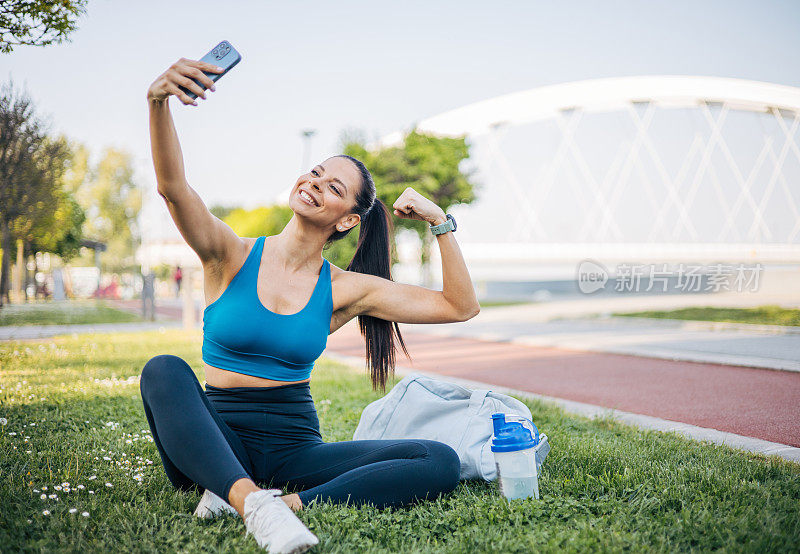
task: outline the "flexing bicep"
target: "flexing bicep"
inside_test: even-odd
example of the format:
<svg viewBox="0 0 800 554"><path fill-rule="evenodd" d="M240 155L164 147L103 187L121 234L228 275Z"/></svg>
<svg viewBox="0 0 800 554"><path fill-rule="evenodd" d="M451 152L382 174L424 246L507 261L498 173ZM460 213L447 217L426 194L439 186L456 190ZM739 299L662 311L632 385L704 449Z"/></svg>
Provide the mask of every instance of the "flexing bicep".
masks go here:
<svg viewBox="0 0 800 554"><path fill-rule="evenodd" d="M400 283L377 276L365 274L356 274L352 279L357 281L361 292L355 304L357 313L400 323L447 323L464 321L475 315L464 313L446 299L442 292L419 286Z"/></svg>
<svg viewBox="0 0 800 554"><path fill-rule="evenodd" d="M203 264L217 262L225 262L233 254L240 252L244 245L244 241L225 223L211 213L195 190L186 183L185 187L180 187L177 192L173 191L168 198L162 195L169 211L179 231L190 247L196 252Z"/></svg>

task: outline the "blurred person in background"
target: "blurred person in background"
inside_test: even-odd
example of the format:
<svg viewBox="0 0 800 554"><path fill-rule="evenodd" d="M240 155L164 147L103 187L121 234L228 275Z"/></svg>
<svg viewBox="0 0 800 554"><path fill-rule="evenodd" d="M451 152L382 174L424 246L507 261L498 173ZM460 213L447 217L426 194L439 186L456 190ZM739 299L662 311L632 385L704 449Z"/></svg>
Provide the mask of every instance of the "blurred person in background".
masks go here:
<svg viewBox="0 0 800 554"><path fill-rule="evenodd" d="M155 291L155 279L156 277L154 272L151 268L143 277L142 298L142 314L143 318L153 321L155 318L155 305L154 301Z"/></svg>
<svg viewBox="0 0 800 554"><path fill-rule="evenodd" d="M176 298L180 297L182 278L183 278L182 273L181 267L177 266L175 271L173 277L175 284Z"/></svg>

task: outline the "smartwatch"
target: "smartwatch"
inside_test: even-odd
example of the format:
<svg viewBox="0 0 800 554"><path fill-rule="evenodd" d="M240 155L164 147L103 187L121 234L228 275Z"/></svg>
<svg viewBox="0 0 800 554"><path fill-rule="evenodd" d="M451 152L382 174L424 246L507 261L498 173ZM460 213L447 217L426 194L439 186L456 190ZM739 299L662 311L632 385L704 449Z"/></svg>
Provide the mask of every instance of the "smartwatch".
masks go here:
<svg viewBox="0 0 800 554"><path fill-rule="evenodd" d="M445 215L447 219L444 223L437 225L430 225L431 232L435 235L439 235L449 231L455 232L457 227L456 222L453 216L449 213Z"/></svg>

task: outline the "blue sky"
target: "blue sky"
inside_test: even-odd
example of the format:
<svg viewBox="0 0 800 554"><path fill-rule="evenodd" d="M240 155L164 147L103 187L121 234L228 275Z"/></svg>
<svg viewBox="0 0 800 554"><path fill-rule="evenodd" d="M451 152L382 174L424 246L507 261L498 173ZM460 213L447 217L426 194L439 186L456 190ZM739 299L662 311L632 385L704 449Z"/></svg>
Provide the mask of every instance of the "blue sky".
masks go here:
<svg viewBox="0 0 800 554"><path fill-rule="evenodd" d="M44 48L17 47L12 54L0 56L0 75L28 88L41 113L51 117L52 129L86 143L96 155L106 145L126 149L134 156L139 182L157 202L149 144L146 92L151 82L179 57L198 59L220 40L227 39L242 53L243 61L218 83L217 91L198 107L184 106L174 98L171 105L183 152L188 180L209 205L217 203L251 206L269 203L276 194L294 183L301 170L303 145L300 130L311 127L318 131L311 148L312 164L338 152L340 132L346 128L362 129L369 137L381 136L441 112L495 96L539 86L600 77L667 74L734 77L800 86L800 1L674 1L396 2L312 1L212 2L91 0L71 42ZM164 207L150 205L151 228L168 214ZM157 226L174 235L174 224L168 220Z"/></svg>

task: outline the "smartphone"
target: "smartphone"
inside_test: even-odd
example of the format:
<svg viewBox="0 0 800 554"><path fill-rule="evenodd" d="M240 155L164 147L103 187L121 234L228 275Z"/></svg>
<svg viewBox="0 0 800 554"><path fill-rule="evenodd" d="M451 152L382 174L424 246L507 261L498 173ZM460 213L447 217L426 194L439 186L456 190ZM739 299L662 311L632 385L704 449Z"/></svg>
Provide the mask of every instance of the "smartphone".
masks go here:
<svg viewBox="0 0 800 554"><path fill-rule="evenodd" d="M214 73L203 71L212 81L216 82L232 68L241 61L241 55L229 42L223 40L198 61L209 63L221 67L224 71L221 73ZM193 100L197 98L197 94L179 85L179 89L188 95ZM195 78L191 79L200 86L204 91L207 88Z"/></svg>

